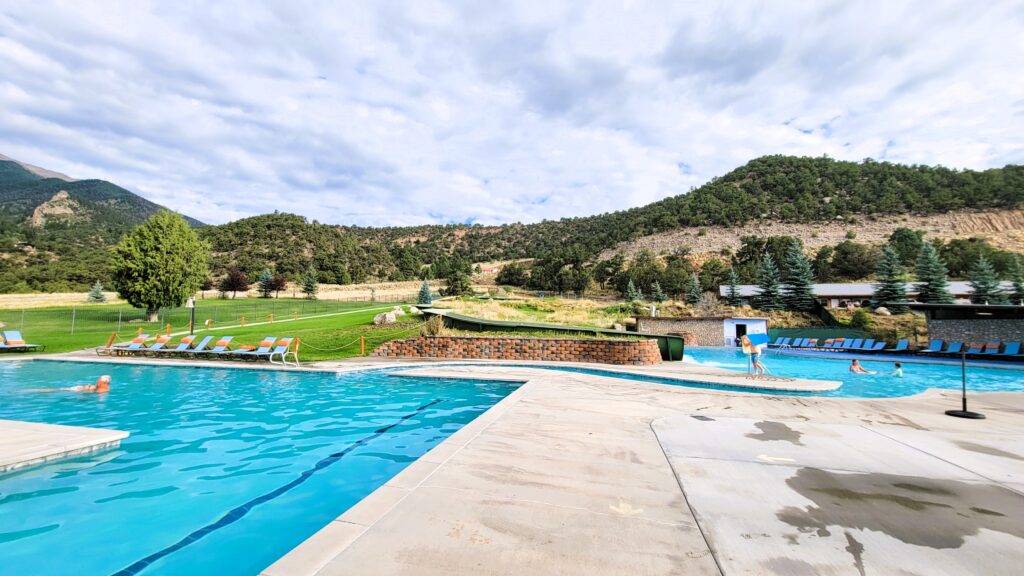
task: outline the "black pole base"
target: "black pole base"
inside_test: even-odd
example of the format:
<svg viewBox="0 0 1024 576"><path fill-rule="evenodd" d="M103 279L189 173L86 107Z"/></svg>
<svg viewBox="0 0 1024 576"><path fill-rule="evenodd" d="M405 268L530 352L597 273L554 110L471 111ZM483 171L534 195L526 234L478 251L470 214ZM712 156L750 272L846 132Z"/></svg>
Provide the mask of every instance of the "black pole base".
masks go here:
<svg viewBox="0 0 1024 576"><path fill-rule="evenodd" d="M976 412L964 410L948 410L944 413L950 416L969 419L985 419L986 417L984 414Z"/></svg>

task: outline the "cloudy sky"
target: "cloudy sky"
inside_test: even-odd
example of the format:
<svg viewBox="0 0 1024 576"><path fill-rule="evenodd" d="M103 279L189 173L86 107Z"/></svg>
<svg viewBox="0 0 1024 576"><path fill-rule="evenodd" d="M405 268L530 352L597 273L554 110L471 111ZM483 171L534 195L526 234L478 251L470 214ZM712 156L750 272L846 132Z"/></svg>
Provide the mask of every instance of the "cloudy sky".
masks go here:
<svg viewBox="0 0 1024 576"><path fill-rule="evenodd" d="M66 2L7 0L0 7L0 153L80 178L104 178L206 222L216 223L274 210L295 212L324 222L373 225L439 222L508 222L590 214L640 205L693 188L759 155L779 153L981 168L1024 162L1024 2L721 2L528 2L504 9L491 2L340 3L336 2L216 2Z"/></svg>

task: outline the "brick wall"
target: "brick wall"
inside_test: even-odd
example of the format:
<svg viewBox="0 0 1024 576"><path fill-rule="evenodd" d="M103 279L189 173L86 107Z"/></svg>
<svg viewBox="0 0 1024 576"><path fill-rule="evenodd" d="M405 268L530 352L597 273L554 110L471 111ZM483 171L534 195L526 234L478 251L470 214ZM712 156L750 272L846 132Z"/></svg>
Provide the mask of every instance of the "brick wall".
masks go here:
<svg viewBox="0 0 1024 576"><path fill-rule="evenodd" d="M661 356L657 343L654 339L634 340L588 340L536 338L452 336L429 336L386 342L374 351L375 356L397 358L433 358L523 360L587 362L627 365L647 365L661 363Z"/></svg>
<svg viewBox="0 0 1024 576"><path fill-rule="evenodd" d="M720 318L703 318L637 317L637 331L652 334L682 334L687 345L714 346L722 346L724 341L724 321Z"/></svg>
<svg viewBox="0 0 1024 576"><path fill-rule="evenodd" d="M1018 319L929 319L927 325L929 338L967 342L985 342L997 340L1006 341L1018 341L1024 339L1024 320Z"/></svg>

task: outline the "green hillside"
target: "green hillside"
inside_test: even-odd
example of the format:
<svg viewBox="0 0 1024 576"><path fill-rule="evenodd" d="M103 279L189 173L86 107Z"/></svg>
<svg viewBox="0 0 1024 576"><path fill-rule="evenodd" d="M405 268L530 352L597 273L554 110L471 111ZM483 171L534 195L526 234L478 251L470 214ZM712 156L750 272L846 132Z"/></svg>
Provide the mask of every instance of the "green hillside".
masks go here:
<svg viewBox="0 0 1024 576"><path fill-rule="evenodd" d="M214 274L221 274L230 266L238 266L254 277L265 267L295 279L311 264L320 272L321 282L346 283L377 279L406 279L418 276L422 265L455 257L473 261L535 257L576 244L590 257L623 241L684 226L739 225L759 218L793 222L817 222L875 214L934 214L963 209L1012 209L1024 203L1024 167L1016 165L981 171L900 165L869 160L859 163L820 158L766 156L754 160L694 190L638 208L592 216L536 223L495 226L440 225L374 228L312 223L299 216L275 213L248 218L220 226L203 226L200 233L214 248ZM106 279L106 249L126 231L160 207L110 183L95 180L70 182L37 176L13 162L0 162L0 291L83 289L97 279ZM34 209L63 189L76 204L74 214L49 216L42 226L31 224Z"/></svg>
<svg viewBox="0 0 1024 576"><path fill-rule="evenodd" d="M0 160L0 292L77 290L107 277L108 250L125 232L162 208L158 205L114 184L100 180L65 180L38 176L16 162ZM198 220L188 219L194 226L202 226ZM43 211L35 214L42 205Z"/></svg>

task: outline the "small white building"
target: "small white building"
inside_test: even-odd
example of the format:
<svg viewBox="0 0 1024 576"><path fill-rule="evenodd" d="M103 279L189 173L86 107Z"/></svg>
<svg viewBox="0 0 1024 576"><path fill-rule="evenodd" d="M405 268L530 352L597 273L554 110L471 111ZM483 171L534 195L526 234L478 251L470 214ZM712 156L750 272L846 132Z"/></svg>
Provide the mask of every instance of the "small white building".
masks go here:
<svg viewBox="0 0 1024 576"><path fill-rule="evenodd" d="M739 318L726 318L723 322L723 330L724 344L727 346L739 346L739 340L743 335L758 334L768 334L768 319L759 317L741 317Z"/></svg>
<svg viewBox="0 0 1024 576"><path fill-rule="evenodd" d="M636 318L636 332L682 336L688 345L713 346L736 346L740 337L746 334L768 334L768 319L759 317L659 317L641 316Z"/></svg>

